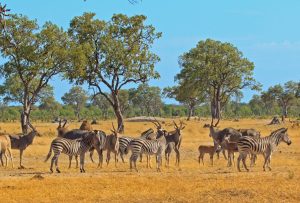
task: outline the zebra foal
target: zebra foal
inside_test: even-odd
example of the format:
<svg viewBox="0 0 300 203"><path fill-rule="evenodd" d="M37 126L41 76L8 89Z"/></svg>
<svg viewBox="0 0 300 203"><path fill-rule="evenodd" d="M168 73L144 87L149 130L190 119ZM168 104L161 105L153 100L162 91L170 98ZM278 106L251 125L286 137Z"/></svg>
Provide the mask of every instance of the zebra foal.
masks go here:
<svg viewBox="0 0 300 203"><path fill-rule="evenodd" d="M56 172L60 173L60 171L58 167L58 159L60 154L63 153L69 156L76 156L80 155L80 172L85 172L84 165L84 157L86 152L92 147L94 147L100 154L100 151L102 147L100 143L102 143L100 139L102 139L101 138L98 131L92 131L94 132L89 132L82 137L83 138L73 140L64 138L57 138L52 141L49 152L45 160L45 162L49 159L53 150L54 154L54 155L51 161L50 171L53 172L53 165L55 162Z"/></svg>
<svg viewBox="0 0 300 203"><path fill-rule="evenodd" d="M272 153L274 152L279 144L279 143L284 142L289 145L292 143L287 133L288 128L281 128L271 133L269 136L261 138L255 138L248 136L242 137L237 143L239 153L238 162L238 166L237 164L238 171L242 171L240 169L240 161L242 160L244 167L247 171L249 171L247 167L245 161L248 153L249 154L254 155L259 154L263 154L264 156L264 163L263 168L265 172L266 165L271 171L271 169L270 165Z"/></svg>

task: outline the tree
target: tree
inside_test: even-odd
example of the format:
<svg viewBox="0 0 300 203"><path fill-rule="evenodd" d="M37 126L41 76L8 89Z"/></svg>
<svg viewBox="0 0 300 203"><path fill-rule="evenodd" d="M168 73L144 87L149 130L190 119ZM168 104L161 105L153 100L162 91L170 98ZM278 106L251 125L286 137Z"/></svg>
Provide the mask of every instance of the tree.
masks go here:
<svg viewBox="0 0 300 203"><path fill-rule="evenodd" d="M4 64L0 66L2 76L4 76L5 80L4 84L7 97L12 101L22 103L23 109L21 116L21 124L23 133L27 133L29 119L31 111L33 105L41 99L47 91L45 90L49 87L48 83L51 78L63 71L67 60L67 37L66 33L55 25L49 22L45 23L41 30L39 28L36 21L29 20L28 18L20 15L12 15L11 18L6 21L6 30L0 30L0 48L1 56L7 60Z"/></svg>
<svg viewBox="0 0 300 203"><path fill-rule="evenodd" d="M217 126L221 117L221 111L231 96L241 89L248 87L252 89L259 89L258 83L253 79L253 74L254 64L244 57L242 53L230 43L223 43L219 41L215 41L208 38L207 40L199 42L196 47L185 53L180 57L179 62L182 69L180 73L175 77L179 82L182 80L187 81L196 87L204 88L206 93L207 94L211 104L212 126L215 119L219 120L214 124Z"/></svg>
<svg viewBox="0 0 300 203"><path fill-rule="evenodd" d="M88 93L79 86L75 86L71 88L67 94L66 92L62 98L61 98L64 103L64 104L69 105L74 109L74 112L78 120L80 120L80 113L81 111L85 106L88 99L89 98Z"/></svg>
<svg viewBox="0 0 300 203"><path fill-rule="evenodd" d="M69 34L72 40L71 53L70 61L72 65L66 76L72 81L78 84L86 83L94 90L95 94L100 94L106 98L112 107L117 118L118 124L118 128L121 132L124 130L123 117L120 106L119 95L120 90L130 83L136 83L145 82L152 78L159 78L159 73L154 70L155 63L159 61L159 57L150 51L150 49L154 41L162 35L159 33L155 32L155 28L150 25L143 25L147 17L140 15L129 17L121 14L115 15L107 22L100 20L94 19L95 13L86 13L82 16L76 17L70 23ZM105 88L108 89L108 93L104 92Z"/></svg>
<svg viewBox="0 0 300 203"><path fill-rule="evenodd" d="M143 115L147 114L148 116L152 115L152 116L160 114L160 110L162 106L161 93L161 91L159 87L152 87L145 83L146 84L140 84L137 89L131 89L129 90L130 94L130 101L131 99L133 105L138 108L140 109L142 115Z"/></svg>
<svg viewBox="0 0 300 203"><path fill-rule="evenodd" d="M6 4L2 6L0 2L0 25L2 26L1 28L0 26L1 30L3 26L4 30L5 28L6 23L5 21L5 17L10 16L6 13L10 11L11 10L6 8Z"/></svg>
<svg viewBox="0 0 300 203"><path fill-rule="evenodd" d="M264 114L265 113L264 108L264 104L260 96L258 95L253 95L252 99L249 102L249 104L250 108L254 115L258 115L260 116Z"/></svg>
<svg viewBox="0 0 300 203"><path fill-rule="evenodd" d="M188 82L183 81L182 83L177 86L170 87L164 88L163 93L166 97L173 98L175 99L186 106L187 106L188 110L188 116L187 120L190 120L190 116L194 116L195 112L195 108L205 101L205 93L203 90L199 91L200 88L192 85Z"/></svg>
<svg viewBox="0 0 300 203"><path fill-rule="evenodd" d="M282 110L282 114L286 119L288 115L288 108L294 103L296 99L297 93L298 84L297 83L292 81L289 81L285 83L283 87L280 85L276 85L272 87L269 88L267 93L271 96L269 97L275 101L277 101Z"/></svg>

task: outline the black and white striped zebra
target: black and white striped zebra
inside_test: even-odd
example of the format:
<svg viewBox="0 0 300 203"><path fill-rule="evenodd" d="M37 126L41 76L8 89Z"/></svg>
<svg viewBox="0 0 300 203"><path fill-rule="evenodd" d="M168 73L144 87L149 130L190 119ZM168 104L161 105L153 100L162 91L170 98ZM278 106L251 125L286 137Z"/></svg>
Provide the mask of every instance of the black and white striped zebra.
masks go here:
<svg viewBox="0 0 300 203"><path fill-rule="evenodd" d="M85 172L84 165L84 156L87 151L92 147L94 147L97 151L99 154L102 147L101 144L101 138L99 135L98 131L93 131L91 132L87 132L87 134L82 137L83 138L73 140L59 137L53 140L51 144L49 152L45 160L45 162L49 159L53 150L54 154L54 155L51 161L50 171L53 172L53 165L55 162L56 170L59 174L61 172L60 171L58 167L58 159L60 154L63 153L69 156L69 157L76 156L80 155L80 172Z"/></svg>
<svg viewBox="0 0 300 203"><path fill-rule="evenodd" d="M160 171L160 167L162 163L162 154L165 149L166 145L166 140L164 134L160 134L160 136L155 140L147 140L142 138L134 139L130 142L129 147L132 152L130 159L130 169L132 170L134 164L134 168L137 172L136 162L140 154L155 155L156 155L156 165L157 171ZM147 162L150 161L151 160L147 160Z"/></svg>
<svg viewBox="0 0 300 203"><path fill-rule="evenodd" d="M280 142L284 142L288 144L289 145L292 143L287 133L288 128L281 128L271 133L269 136L255 139L255 138L248 136L243 137L237 142L239 154L238 160L238 164L237 166L239 171L241 171L240 168L240 161L242 160L244 166L247 171L249 171L247 167L245 161L248 153L249 154L253 155L259 154L263 154L264 156L264 163L263 168L265 172L266 165L271 171L271 169L270 165L272 153L275 151Z"/></svg>
<svg viewBox="0 0 300 203"><path fill-rule="evenodd" d="M127 150L129 143L135 138L125 136L121 136L120 138L119 136L119 153L123 163L125 163L124 158L123 156L127 154L128 154L128 148Z"/></svg>

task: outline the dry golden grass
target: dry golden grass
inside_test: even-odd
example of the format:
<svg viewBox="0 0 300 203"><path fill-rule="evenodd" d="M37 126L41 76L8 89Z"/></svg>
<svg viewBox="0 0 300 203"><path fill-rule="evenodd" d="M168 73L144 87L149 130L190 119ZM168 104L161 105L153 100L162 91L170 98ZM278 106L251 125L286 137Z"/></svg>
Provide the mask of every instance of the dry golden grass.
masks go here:
<svg viewBox="0 0 300 203"><path fill-rule="evenodd" d="M146 169L146 163L138 163L139 172L130 172L128 160L126 164L119 163L118 168L114 168L113 159L111 164L100 169L86 157L86 174L80 174L74 163L72 169L68 169L68 158L63 154L58 161L62 174L49 174L49 162L45 163L43 161L48 151L51 140L55 137L57 124L45 123L38 123L34 124L43 137L36 137L33 145L28 147L24 154L24 165L28 168L23 170L0 167L0 202L55 202L59 201L70 202L78 201L85 202L103 202L107 201L118 202L248 202L300 202L300 150L299 146L300 136L300 128L289 128L288 132L293 143L289 146L283 143L279 147L278 151L273 155L272 164L273 170L269 172L262 172L262 156L258 158L257 164L249 173L245 172L238 173L236 167L230 168L226 167L226 162L223 157L215 161L215 166L210 166L209 157L205 156L205 166L199 166L197 160L198 154L197 149L200 144L213 144L208 135L208 128L201 128L207 121L194 121L186 122L187 126L183 133L183 140L181 152L181 168L174 167L175 158L174 151L171 156L171 165L170 169L164 168L160 174L153 169ZM220 128L228 127L243 128L255 128L261 131L264 136L268 135L274 130L283 126L266 126L269 120L256 120L246 119L238 122L226 121L221 122ZM135 136L154 125L150 123L126 123L126 134ZM18 123L0 123L2 132L16 133L21 131ZM108 132L111 126L111 121L104 121L99 125L92 127L96 129L101 129ZM18 151L13 150L15 166L19 162ZM173 128L170 120L166 120L166 127L169 131ZM70 129L79 128L80 122L69 125ZM155 166L154 159L152 165Z"/></svg>

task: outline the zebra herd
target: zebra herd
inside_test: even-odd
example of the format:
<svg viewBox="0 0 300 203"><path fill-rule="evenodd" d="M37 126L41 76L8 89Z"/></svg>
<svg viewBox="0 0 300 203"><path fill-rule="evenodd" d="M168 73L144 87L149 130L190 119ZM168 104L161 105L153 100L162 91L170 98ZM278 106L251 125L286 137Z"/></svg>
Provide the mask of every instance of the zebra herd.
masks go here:
<svg viewBox="0 0 300 203"><path fill-rule="evenodd" d="M242 160L243 165L246 171L250 171L247 167L246 162L247 155L250 155L251 162L251 166L255 165L256 158L258 154L262 154L264 158L264 162L263 169L265 171L267 166L270 171L272 166L270 166L272 153L275 151L279 143L283 142L289 145L292 143L289 137L287 132L288 128L281 128L274 131L268 136L260 138L260 132L253 129L241 129L237 130L233 128L226 128L222 130L216 130L214 127L210 126L210 132L209 136L212 137L214 144L213 146L206 146L200 145L198 149L200 154L199 157L199 164L201 159L203 160L204 153L210 153L210 158L213 165L213 154L221 150L223 153L226 160L225 150L229 151L228 152L228 166L231 166L234 161L234 153L239 152L237 167L238 171L241 171L240 166L240 161Z"/></svg>
<svg viewBox="0 0 300 203"><path fill-rule="evenodd" d="M151 122L155 125L156 131L151 128L144 132L138 137L122 135L119 133L119 129L115 129L114 125L112 124L111 134L107 135L104 131L98 130L93 130L91 125L86 121L83 122L79 129L68 130L66 126L67 120L63 125L60 120L57 130L58 136L51 143L48 155L45 160L45 162L54 154L51 160L50 169L52 174L54 164L56 172L61 173L58 164L58 159L61 153L69 155L69 168L71 168L72 157L76 158L76 167L78 167L78 155L80 158L80 172L85 172L84 164L85 158L85 153L89 152L91 160L94 163L93 154L96 149L99 158L98 167L102 167L103 163L103 152L107 150L106 159L107 166L109 164L111 152L114 154L115 164L117 166L119 155L124 164L124 156L131 152L129 159L129 165L131 170L138 171L137 164L138 157L142 163L142 155L146 155L147 159L147 167L151 168L151 156L155 155L156 163L156 170L161 171L163 152L165 155L165 166L169 168L170 155L173 150L176 154L176 166L180 165L180 149L182 141L182 131L186 126L181 120L178 126L174 120L174 131L166 131L158 120ZM264 157L264 161L263 170L267 168L271 171L271 158L272 154L276 149L280 142L284 142L290 146L291 141L287 133L287 128L281 128L276 130L266 137L261 137L260 133L253 129L242 129L226 128L222 130L218 130L211 126L209 135L213 141L213 145L200 145L198 149L199 151L199 162L203 162L204 154L208 152L213 166L213 155L222 152L224 157L228 161L227 165L231 167L234 162L234 153L239 151L239 156L237 160L237 169L241 172L240 165L241 160L245 170L249 171L246 163L246 159L249 154L252 166L255 164L256 156L261 153ZM33 141L35 135L39 135L34 127L30 124L32 131L26 135L20 136L0 135L0 160L3 166L2 154L6 157L6 167L8 158L6 154L8 153L12 161L11 149L20 149L20 168L25 168L22 164L22 156L23 152ZM227 158L225 151L227 151Z"/></svg>
<svg viewBox="0 0 300 203"><path fill-rule="evenodd" d="M79 129L68 130L65 126L66 122L63 125L60 120L57 130L59 136L52 141L49 152L45 160L46 162L48 160L53 152L54 154L51 160L50 171L53 172L53 166L55 163L56 172L60 173L58 165L58 159L61 153L63 153L69 156L69 169L71 166L72 157L75 156L77 167L78 163L77 159L80 155L80 172L85 172L84 165L84 156L87 151L89 151L92 162L94 162L93 155L94 150L96 150L98 154L99 160L98 166L102 168L103 160L103 151L107 151L106 162L109 165L110 158L110 154L114 152L115 164L117 164L119 154L124 164L124 156L131 150L131 155L129 159L130 163L130 169L138 171L137 166L137 161L140 156L140 161L144 153L147 157L147 167L151 168L151 156L155 154L156 160L156 170L161 172L162 157L164 151L167 162L166 163L167 167L169 164L170 153L174 150L176 154L176 165L179 166L180 160L180 148L182 137L181 132L185 127L181 120L179 126L173 121L175 130L170 132L164 130L160 122L155 119L154 123L156 127L156 133L153 129L149 129L141 134L141 136L137 138L130 136L120 135L118 130L112 124L112 134L108 135L104 132L99 130L94 130L85 120Z"/></svg>

